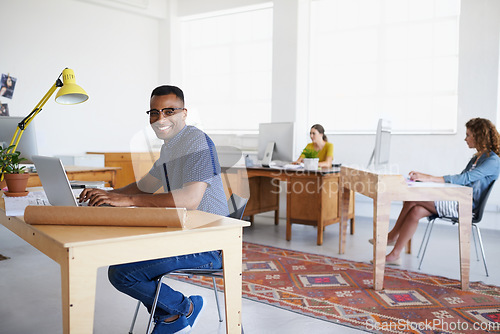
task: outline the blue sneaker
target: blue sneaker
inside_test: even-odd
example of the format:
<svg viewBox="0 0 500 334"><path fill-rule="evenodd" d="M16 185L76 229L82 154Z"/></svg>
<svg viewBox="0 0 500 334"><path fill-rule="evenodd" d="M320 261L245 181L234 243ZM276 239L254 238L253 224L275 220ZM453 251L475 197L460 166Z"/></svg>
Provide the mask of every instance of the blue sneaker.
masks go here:
<svg viewBox="0 0 500 334"><path fill-rule="evenodd" d="M191 327L187 319L183 314L177 320L170 322L158 321L155 326L151 334L186 334L191 332Z"/></svg>
<svg viewBox="0 0 500 334"><path fill-rule="evenodd" d="M199 319L199 314L200 316L202 309L203 311L204 302L202 297L198 295L194 295L189 297L190 300L193 306L193 308L192 313L187 316L186 316L188 324L193 328L196 324Z"/></svg>

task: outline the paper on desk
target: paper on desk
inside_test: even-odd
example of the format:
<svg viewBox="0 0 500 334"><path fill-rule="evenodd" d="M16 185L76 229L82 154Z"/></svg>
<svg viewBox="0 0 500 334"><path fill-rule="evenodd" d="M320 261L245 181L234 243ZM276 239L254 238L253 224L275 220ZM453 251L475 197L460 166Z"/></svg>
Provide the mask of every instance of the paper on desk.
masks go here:
<svg viewBox="0 0 500 334"><path fill-rule="evenodd" d="M287 164L282 167L285 169L298 169L303 168L303 164Z"/></svg>
<svg viewBox="0 0 500 334"><path fill-rule="evenodd" d="M5 206L6 216L23 216L25 209L28 205L39 206L43 206L50 205L46 196L43 191L32 191L34 192L29 192L27 196L21 197L11 197L3 195Z"/></svg>

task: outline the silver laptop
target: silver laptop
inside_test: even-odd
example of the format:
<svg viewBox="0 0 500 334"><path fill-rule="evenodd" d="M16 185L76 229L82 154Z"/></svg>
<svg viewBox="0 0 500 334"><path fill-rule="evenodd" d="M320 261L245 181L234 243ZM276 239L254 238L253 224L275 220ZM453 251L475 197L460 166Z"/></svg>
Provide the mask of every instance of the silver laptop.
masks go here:
<svg viewBox="0 0 500 334"><path fill-rule="evenodd" d="M86 206L88 203L79 203L76 199L61 161L59 158L33 155L32 160L36 167L37 172L39 176L46 195L50 204L54 206Z"/></svg>

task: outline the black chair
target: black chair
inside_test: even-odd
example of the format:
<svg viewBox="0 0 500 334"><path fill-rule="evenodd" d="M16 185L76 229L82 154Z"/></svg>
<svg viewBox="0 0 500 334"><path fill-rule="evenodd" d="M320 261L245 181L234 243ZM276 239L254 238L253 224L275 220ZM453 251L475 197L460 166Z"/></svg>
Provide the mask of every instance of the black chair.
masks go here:
<svg viewBox="0 0 500 334"><path fill-rule="evenodd" d="M147 329L146 334L149 334L152 329L155 312L158 298L164 277L165 278L170 275L175 276L183 276L190 277L194 276L211 277L216 301L219 318L220 323L223 321L218 296L216 278L223 278L223 268L219 269L182 269L167 273L158 278L158 283L153 304L152 306ZM229 217L237 219L241 219L248 201L248 199L243 198L233 193L228 200ZM140 300L137 305L129 331L129 334L133 334L133 330L141 303Z"/></svg>
<svg viewBox="0 0 500 334"><path fill-rule="evenodd" d="M477 260L479 261L479 257L474 229L475 228L477 233L477 237L479 241L481 252L486 274L486 276L489 276L486 261L484 249L482 240L480 230L477 224L481 221L487 201L493 188L495 181L493 181L483 193L479 201L478 207L473 210L472 223L472 238L473 238L475 247ZM420 270L426 251L427 247L434 224L435 220L438 219L449 221L454 225L459 223L458 218L445 216L441 217L437 215L433 215L428 217L428 222L417 257L419 257L422 250L423 249L422 257L421 257L418 269Z"/></svg>

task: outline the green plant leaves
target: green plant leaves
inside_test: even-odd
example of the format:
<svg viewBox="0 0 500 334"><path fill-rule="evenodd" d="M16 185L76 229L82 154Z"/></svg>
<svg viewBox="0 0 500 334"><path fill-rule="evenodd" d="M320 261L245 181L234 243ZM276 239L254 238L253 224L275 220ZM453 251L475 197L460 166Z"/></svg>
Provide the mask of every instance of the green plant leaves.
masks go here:
<svg viewBox="0 0 500 334"><path fill-rule="evenodd" d="M20 163L26 160L25 158L21 158L20 155L21 153L18 151L12 152L14 145L12 145L6 148L0 147L0 169L1 173L15 174L19 174L24 173L25 166L20 166Z"/></svg>
<svg viewBox="0 0 500 334"><path fill-rule="evenodd" d="M310 148L305 148L302 152L305 158L318 158L319 152L315 150Z"/></svg>

